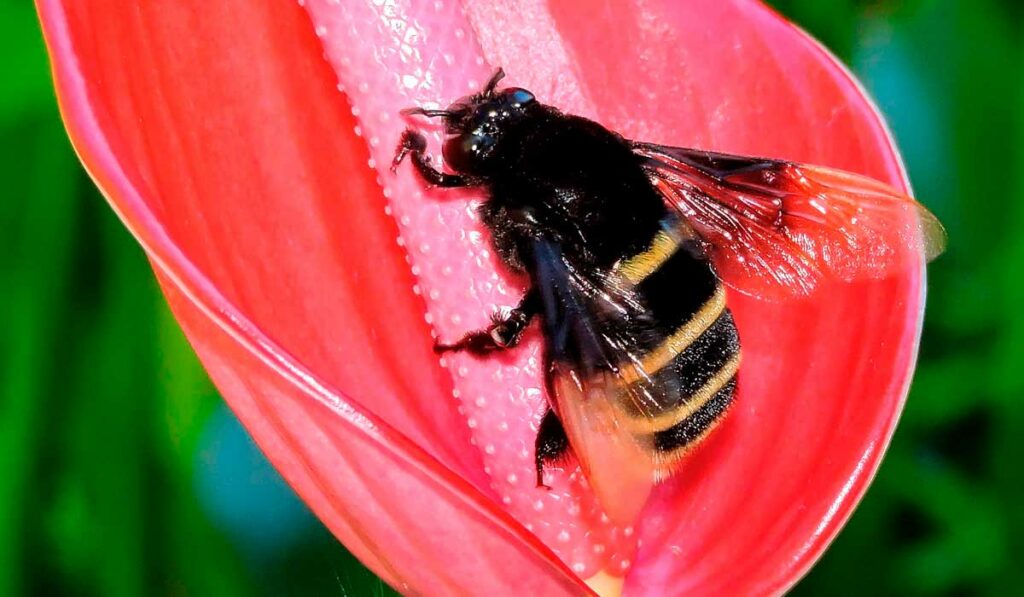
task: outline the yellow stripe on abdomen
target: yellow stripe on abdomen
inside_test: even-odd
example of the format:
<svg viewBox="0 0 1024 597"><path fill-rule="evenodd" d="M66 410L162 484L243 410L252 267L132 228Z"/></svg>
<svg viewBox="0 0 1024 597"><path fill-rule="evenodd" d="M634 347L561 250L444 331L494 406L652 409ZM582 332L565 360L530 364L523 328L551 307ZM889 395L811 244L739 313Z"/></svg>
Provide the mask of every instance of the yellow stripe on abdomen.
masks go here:
<svg viewBox="0 0 1024 597"><path fill-rule="evenodd" d="M702 386L690 395L680 397L677 406L655 416L639 413L629 415L629 426L631 431L638 434L651 434L667 430L679 424L699 410L724 387L734 379L739 369L741 353L737 352Z"/></svg>
<svg viewBox="0 0 1024 597"><path fill-rule="evenodd" d="M631 285L637 285L661 267L678 249L680 242L676 232L667 230L661 230L655 236L648 249L641 253L623 261L616 267L616 271Z"/></svg>
<svg viewBox="0 0 1024 597"><path fill-rule="evenodd" d="M646 354L636 363L628 363L620 366L619 375L623 384L627 385L648 379L671 362L707 330L719 317L725 309L725 292L722 286L718 285L714 293L695 315L658 346Z"/></svg>

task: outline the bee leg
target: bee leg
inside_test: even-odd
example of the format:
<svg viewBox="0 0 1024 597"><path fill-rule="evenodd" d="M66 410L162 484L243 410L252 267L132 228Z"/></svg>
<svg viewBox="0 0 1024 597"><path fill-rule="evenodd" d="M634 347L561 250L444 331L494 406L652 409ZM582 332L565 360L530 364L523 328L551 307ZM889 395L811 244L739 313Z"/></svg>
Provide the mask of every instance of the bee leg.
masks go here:
<svg viewBox="0 0 1024 597"><path fill-rule="evenodd" d="M537 479L537 487L552 488L545 484L543 475L545 466L563 459L567 455L569 447L568 439L562 424L550 407L546 412L541 421L535 443L535 460Z"/></svg>
<svg viewBox="0 0 1024 597"><path fill-rule="evenodd" d="M396 172L400 164L407 155L411 156L415 168L428 184L435 186L448 188L473 186L479 183L476 180L462 175L445 173L434 168L425 152L426 148L426 138L420 133L411 129L406 129L402 135L391 167L391 172Z"/></svg>
<svg viewBox="0 0 1024 597"><path fill-rule="evenodd" d="M512 348L518 344L526 327L539 310L540 306L539 295L531 289L516 308L511 310L507 315L495 316L492 323L487 329L468 333L460 340L451 344L435 344L434 349L438 354L454 351L466 351L476 355L485 355L491 352Z"/></svg>

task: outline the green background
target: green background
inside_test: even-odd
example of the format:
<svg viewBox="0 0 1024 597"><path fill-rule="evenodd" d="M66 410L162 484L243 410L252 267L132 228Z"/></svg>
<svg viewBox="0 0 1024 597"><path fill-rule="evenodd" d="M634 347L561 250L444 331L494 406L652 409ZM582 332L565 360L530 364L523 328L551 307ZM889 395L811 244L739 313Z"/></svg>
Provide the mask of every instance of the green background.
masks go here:
<svg viewBox="0 0 1024 597"><path fill-rule="evenodd" d="M391 594L335 542L280 481L223 405L168 312L142 253L89 181L71 151L55 107L44 50L31 2L0 0L0 42L5 65L0 87L0 217L3 247L0 265L0 595L39 594L98 595ZM795 594L1001 595L1024 592L1024 476L1020 438L1024 437L1024 234L1024 3L1017 0L875 2L779 0L774 5L833 49L860 76L887 116L904 154L916 191L946 224L951 241L948 252L930 269L929 300L920 364L905 414L878 477L845 530Z"/></svg>

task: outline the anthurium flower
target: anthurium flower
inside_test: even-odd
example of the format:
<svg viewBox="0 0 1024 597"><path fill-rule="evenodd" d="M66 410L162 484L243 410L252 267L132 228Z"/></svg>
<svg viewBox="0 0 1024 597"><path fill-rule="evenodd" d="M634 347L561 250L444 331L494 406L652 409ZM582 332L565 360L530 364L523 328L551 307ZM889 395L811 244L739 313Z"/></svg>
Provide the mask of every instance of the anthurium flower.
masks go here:
<svg viewBox="0 0 1024 597"><path fill-rule="evenodd" d="M552 472L549 491L533 486L532 440L544 403L535 333L511 354L486 359L432 354L433 336L449 339L484 325L494 307L514 304L523 286L498 265L472 209L479 195L429 192L406 170L393 177L387 170L407 106L437 107L478 88L497 66L543 101L592 118L633 139L797 160L842 168L905 187L904 173L884 124L853 78L822 47L765 7L750 0L617 0L609 1L405 0L193 1L132 3L38 0L64 119L81 160L148 255L170 305L220 391L275 466L339 539L389 584L407 593L579 595L590 583L602 593L639 595L779 593L797 581L835 536L875 473L902 406L916 351L923 300L923 268L884 280L828 285L806 300L771 303L730 295L745 349L739 396L729 417L672 481L658 488L635 526L619 527L606 518L575 468Z"/></svg>

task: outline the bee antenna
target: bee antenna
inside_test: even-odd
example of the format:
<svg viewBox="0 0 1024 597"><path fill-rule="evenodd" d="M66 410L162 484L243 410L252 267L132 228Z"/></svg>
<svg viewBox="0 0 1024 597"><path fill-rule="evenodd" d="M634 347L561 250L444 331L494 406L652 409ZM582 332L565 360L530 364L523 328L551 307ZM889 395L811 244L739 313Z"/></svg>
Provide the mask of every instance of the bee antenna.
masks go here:
<svg viewBox="0 0 1024 597"><path fill-rule="evenodd" d="M409 116L412 115L420 115L428 117L445 117L453 114L447 110L431 109L426 109L418 107L414 107L401 110L400 114Z"/></svg>
<svg viewBox="0 0 1024 597"><path fill-rule="evenodd" d="M492 96L500 80L501 80L505 77L505 73L501 67L499 67L491 77L484 88L483 94L486 96Z"/></svg>

